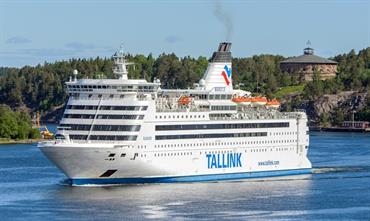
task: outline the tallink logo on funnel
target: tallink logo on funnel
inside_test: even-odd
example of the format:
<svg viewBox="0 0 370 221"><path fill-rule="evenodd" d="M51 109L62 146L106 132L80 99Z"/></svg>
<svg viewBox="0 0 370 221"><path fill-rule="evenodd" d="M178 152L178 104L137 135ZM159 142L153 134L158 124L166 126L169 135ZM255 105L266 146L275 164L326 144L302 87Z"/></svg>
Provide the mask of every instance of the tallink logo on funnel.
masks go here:
<svg viewBox="0 0 370 221"><path fill-rule="evenodd" d="M224 69L221 74L223 77L227 85L231 84L230 83L232 73L231 68L230 66L230 68L226 65L225 64Z"/></svg>

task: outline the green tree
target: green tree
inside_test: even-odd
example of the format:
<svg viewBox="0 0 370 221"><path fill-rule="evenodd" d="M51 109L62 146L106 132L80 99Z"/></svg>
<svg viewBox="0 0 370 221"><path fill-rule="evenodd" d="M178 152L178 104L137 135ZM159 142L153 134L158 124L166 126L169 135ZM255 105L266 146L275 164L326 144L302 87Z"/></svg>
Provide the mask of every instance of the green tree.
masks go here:
<svg viewBox="0 0 370 221"><path fill-rule="evenodd" d="M309 99L310 100L314 100L321 96L323 94L324 90L324 85L322 80L320 80L320 77L319 72L315 71L314 70L313 78L311 82L309 82L305 85L304 92L305 97Z"/></svg>
<svg viewBox="0 0 370 221"><path fill-rule="evenodd" d="M5 138L16 139L18 136L18 132L17 117L15 113L13 112L12 111L9 106L5 105L0 105L0 136L1 138Z"/></svg>

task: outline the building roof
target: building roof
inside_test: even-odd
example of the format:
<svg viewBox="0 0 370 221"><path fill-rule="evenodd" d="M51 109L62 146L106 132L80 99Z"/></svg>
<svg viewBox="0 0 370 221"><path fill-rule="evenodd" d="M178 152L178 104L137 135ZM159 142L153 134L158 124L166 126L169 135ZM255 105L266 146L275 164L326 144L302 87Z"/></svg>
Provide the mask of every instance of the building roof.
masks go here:
<svg viewBox="0 0 370 221"><path fill-rule="evenodd" d="M315 51L311 48L305 48L304 50L304 54L297 57L293 57L280 62L283 63L298 63L315 64L337 64L337 62L324 58L314 55L313 51Z"/></svg>

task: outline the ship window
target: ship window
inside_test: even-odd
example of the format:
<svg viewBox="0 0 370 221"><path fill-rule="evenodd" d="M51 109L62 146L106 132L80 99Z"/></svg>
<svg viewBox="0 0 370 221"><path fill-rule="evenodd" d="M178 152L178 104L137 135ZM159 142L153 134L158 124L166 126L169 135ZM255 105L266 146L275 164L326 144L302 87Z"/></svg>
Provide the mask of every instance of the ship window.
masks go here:
<svg viewBox="0 0 370 221"><path fill-rule="evenodd" d="M55 137L55 139L64 140L65 138L65 136L61 134L56 134Z"/></svg>

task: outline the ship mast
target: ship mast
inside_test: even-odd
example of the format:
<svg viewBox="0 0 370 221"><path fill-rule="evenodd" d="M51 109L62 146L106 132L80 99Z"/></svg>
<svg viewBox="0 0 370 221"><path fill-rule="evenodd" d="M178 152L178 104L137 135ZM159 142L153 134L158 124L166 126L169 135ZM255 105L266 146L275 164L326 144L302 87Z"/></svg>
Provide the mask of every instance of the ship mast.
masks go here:
<svg viewBox="0 0 370 221"><path fill-rule="evenodd" d="M128 72L127 67L130 65L134 65L134 63L133 62L129 62L125 59L125 55L123 51L123 44L122 44L119 51L118 51L112 56L115 66L113 69L113 73L117 75L118 75L119 79L124 80L128 80Z"/></svg>

